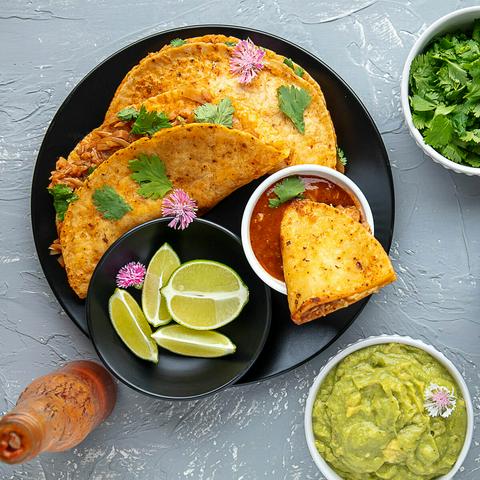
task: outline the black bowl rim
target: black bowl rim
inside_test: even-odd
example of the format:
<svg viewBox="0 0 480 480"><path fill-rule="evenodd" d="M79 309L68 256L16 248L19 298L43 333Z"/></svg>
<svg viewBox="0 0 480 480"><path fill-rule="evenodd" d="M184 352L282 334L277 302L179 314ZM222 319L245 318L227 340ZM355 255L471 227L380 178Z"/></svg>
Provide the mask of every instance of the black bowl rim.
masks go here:
<svg viewBox="0 0 480 480"><path fill-rule="evenodd" d="M124 384L141 393L157 399L168 400L193 400L209 396L220 391L237 382L244 376L257 360L265 345L271 326L272 309L271 306L271 292L269 287L264 284L267 310L265 327L262 336L261 340L254 354L247 364L245 368L227 382L216 388L200 394L179 397L162 395L144 389L133 383L114 369L114 368L105 358L102 354L92 329L92 321L90 313L90 299L92 296L94 281L96 276L102 267L110 253L120 244L125 240L140 230L159 223L167 223L172 220L169 216L152 220L141 224L133 228L125 233L112 244L103 255L95 269L90 282L85 302L87 322L90 334L90 338L97 354L102 362L113 375ZM240 238L235 234L221 225L206 219L197 218L193 221L201 223L229 237L241 246L242 246Z"/></svg>

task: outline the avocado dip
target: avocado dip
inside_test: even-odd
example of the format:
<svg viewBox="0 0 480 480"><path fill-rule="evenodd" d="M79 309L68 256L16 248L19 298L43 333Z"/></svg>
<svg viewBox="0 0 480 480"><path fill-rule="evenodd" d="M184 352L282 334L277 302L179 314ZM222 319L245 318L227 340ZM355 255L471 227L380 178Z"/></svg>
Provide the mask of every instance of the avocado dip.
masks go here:
<svg viewBox="0 0 480 480"><path fill-rule="evenodd" d="M467 426L467 414L464 400L454 380L446 369L428 353L420 349L399 343L373 345L352 353L331 370L320 387L314 404L312 421L316 447L328 464L345 480L374 480L378 479L405 480L427 480L434 479L449 472L457 460L464 443ZM447 419L440 416L432 418L424 407L425 389L432 383L453 389L457 400L453 413Z"/></svg>

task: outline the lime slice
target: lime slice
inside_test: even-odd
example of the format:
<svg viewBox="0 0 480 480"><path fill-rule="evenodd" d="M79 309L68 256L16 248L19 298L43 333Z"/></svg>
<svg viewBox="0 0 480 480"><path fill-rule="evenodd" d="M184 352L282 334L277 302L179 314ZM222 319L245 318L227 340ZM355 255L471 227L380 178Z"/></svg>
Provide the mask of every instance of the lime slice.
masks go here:
<svg viewBox="0 0 480 480"><path fill-rule="evenodd" d="M212 358L219 357L234 353L236 348L229 338L222 334L212 331L203 331L193 330L180 325L171 325L158 329L151 337L162 347L174 353L186 356Z"/></svg>
<svg viewBox="0 0 480 480"><path fill-rule="evenodd" d="M152 330L139 306L135 300L127 291L117 288L109 301L109 313L111 321L117 333L126 346L139 358L157 363L158 361L158 350L157 346L151 337Z"/></svg>
<svg viewBox="0 0 480 480"><path fill-rule="evenodd" d="M204 260L194 260L183 264L173 273L166 287L162 288L162 293L166 299L168 310L175 321L184 326L198 330L206 330L218 328L234 320L239 314L248 300L248 289L236 272L228 266L214 261Z"/></svg>
<svg viewBox="0 0 480 480"><path fill-rule="evenodd" d="M180 261L177 255L169 244L165 242L155 254L149 263L142 290L142 308L147 320L152 326L156 327L167 324L172 318L166 306L166 303L160 292L161 288L166 285L171 275L180 265Z"/></svg>

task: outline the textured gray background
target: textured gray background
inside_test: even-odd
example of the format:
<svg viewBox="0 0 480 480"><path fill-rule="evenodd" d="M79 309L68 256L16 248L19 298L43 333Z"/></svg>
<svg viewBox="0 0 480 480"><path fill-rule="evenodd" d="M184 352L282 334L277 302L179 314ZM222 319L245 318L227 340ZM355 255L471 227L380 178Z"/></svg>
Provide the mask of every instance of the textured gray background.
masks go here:
<svg viewBox="0 0 480 480"><path fill-rule="evenodd" d="M379 127L390 156L396 188L397 214L392 256L400 279L373 299L353 326L332 348L308 364L271 381L232 389L200 401L177 403L154 401L121 386L115 413L79 447L63 454L45 455L22 467L0 466L1 479L140 479L171 480L181 478L199 480L296 479L321 479L308 454L303 434L303 411L309 385L328 357L350 342L374 334L394 332L420 338L444 351L465 375L473 394L477 419L480 406L479 358L480 316L479 287L480 179L453 174L424 157L407 133L400 110L399 83L403 63L413 42L432 21L454 9L474 5L475 1L280 0L269 2L247 0L239 2L218 0L152 1L59 0L26 2L0 0L0 412L11 408L24 385L68 359L96 358L90 343L66 317L47 285L36 256L30 227L29 192L34 162L46 128L58 107L77 82L101 60L137 39L168 28L203 23L230 23L266 30L297 43L322 58L346 80L365 103ZM480 479L480 430L458 479Z"/></svg>

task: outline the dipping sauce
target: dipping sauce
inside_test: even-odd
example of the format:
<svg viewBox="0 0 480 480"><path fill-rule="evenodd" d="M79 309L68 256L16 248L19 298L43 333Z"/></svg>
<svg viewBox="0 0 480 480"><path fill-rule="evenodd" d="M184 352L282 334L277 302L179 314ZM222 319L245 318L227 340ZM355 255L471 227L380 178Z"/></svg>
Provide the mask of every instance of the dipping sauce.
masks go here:
<svg viewBox="0 0 480 480"><path fill-rule="evenodd" d="M250 224L250 236L252 248L258 261L269 274L280 281L284 280L280 241L280 224L285 210L292 200L286 202L275 208L269 207L269 200L276 197L274 187L285 179L281 179L263 193L254 207ZM309 176L298 176L305 184L304 198L338 207L356 207L360 213L359 205L347 192L337 185L321 177Z"/></svg>
<svg viewBox="0 0 480 480"><path fill-rule="evenodd" d="M326 377L319 389L314 405L312 422L317 450L343 480L367 479L376 480L428 480L435 479L449 472L455 464L464 444L467 428L467 410L460 389L446 368L428 353L413 346L393 343L370 346L352 353L341 361ZM425 392L431 385L440 386L454 392L456 399L456 406L448 417L430 416L425 406Z"/></svg>

